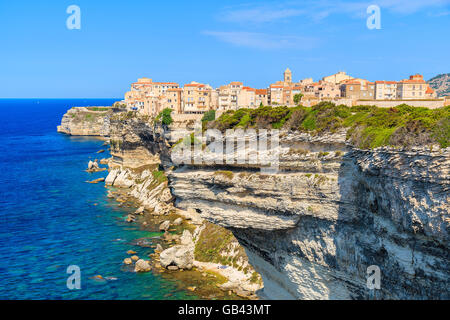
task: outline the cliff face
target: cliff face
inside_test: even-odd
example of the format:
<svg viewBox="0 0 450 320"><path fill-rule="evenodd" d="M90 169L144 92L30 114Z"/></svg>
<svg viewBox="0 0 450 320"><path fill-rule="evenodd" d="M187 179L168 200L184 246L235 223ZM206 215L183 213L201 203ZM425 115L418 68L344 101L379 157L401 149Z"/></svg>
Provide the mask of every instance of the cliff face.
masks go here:
<svg viewBox="0 0 450 320"><path fill-rule="evenodd" d="M174 199L165 174L171 172L173 164L170 156L171 148L179 139L189 134L194 129L183 123L173 123L169 128L147 121L149 119L123 114L110 117L110 140L112 160L109 165L110 171L105 184L126 190L127 195L137 200L146 211L156 216L176 214L187 219L196 226L193 236L194 245L191 249L195 259L194 264L198 269L208 269L217 270L218 265L225 265L229 267L224 271L228 280L221 288L226 291L232 290L242 297L253 297L255 291L261 287L261 279L250 264L244 250L231 232L219 226L208 223L191 207L178 208L174 206Z"/></svg>
<svg viewBox="0 0 450 320"><path fill-rule="evenodd" d="M76 136L103 136L101 137L109 136L109 119L111 112L110 110L106 111L92 111L85 107L74 107L67 111L67 113L62 117L61 125L56 128L58 132Z"/></svg>
<svg viewBox="0 0 450 320"><path fill-rule="evenodd" d="M245 250L245 257L234 240L226 244L214 262L225 264L230 258L239 257L238 267L247 267L247 260L263 278L264 288L258 293L263 297L273 299L449 299L450 276L449 253L450 154L448 149L421 147L409 149L381 148L370 150L356 149L346 143L345 132L314 136L283 131L278 149L280 153L280 170L275 174L262 174L257 166L248 167L240 165L189 165L172 167L171 153L178 137L186 136L192 129L176 123L166 129L145 120L123 117L111 117L110 131L113 162L106 183L130 189L130 194L158 215L173 210L197 214L216 225L229 229ZM367 267L377 265L381 272L381 289L375 290L367 288ZM223 234L203 227L207 232L203 244L214 243L213 247L206 246L202 252L207 253L219 245L209 240L212 234ZM168 181L160 181L154 171L166 169Z"/></svg>
<svg viewBox="0 0 450 320"><path fill-rule="evenodd" d="M433 151L417 148L410 151L387 148L365 151L355 149L345 144L345 134L316 137L301 134L286 134L281 143L280 173L264 176L258 171L232 166L218 170L207 166L183 167L169 174L170 186L180 208L188 207L195 208L206 219L230 230L245 248L250 262L264 279L264 289L260 294L268 298L305 299L449 299L449 275L449 175L450 157L448 149ZM377 265L381 271L381 290L367 289L367 267Z"/></svg>

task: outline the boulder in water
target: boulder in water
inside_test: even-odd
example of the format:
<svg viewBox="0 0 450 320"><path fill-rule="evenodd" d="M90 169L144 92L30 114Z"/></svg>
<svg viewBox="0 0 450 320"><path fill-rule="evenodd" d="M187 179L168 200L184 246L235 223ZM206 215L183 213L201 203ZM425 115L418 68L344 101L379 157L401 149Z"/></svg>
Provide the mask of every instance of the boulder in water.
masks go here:
<svg viewBox="0 0 450 320"><path fill-rule="evenodd" d="M87 181L87 183L93 184L97 184L101 182L105 181L105 178L99 178L91 181Z"/></svg>
<svg viewBox="0 0 450 320"><path fill-rule="evenodd" d="M135 214L136 214L140 215L144 213L145 208L143 206L141 207L140 208L136 210Z"/></svg>
<svg viewBox="0 0 450 320"><path fill-rule="evenodd" d="M151 270L151 268L148 262L142 259L141 259L136 262L134 271L137 272L147 272Z"/></svg>
<svg viewBox="0 0 450 320"><path fill-rule="evenodd" d="M170 226L170 221L167 220L165 221L159 226L159 230L161 231L165 231L169 230Z"/></svg>
<svg viewBox="0 0 450 320"><path fill-rule="evenodd" d="M163 267L166 268L170 266L176 266L181 269L188 269L188 270L192 269L194 260L193 247L191 246L177 245L163 251L160 255L160 262Z"/></svg>

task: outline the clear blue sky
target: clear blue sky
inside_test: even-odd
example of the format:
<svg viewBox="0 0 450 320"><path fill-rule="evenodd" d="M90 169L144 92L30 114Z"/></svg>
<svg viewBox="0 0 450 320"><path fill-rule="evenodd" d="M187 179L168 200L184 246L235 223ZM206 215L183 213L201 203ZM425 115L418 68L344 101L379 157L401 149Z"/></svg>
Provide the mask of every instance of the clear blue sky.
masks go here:
<svg viewBox="0 0 450 320"><path fill-rule="evenodd" d="M0 0L0 98L63 98L122 97L129 85L139 77L147 76L157 81L175 81L182 85L193 80L217 86L237 79L252 87L263 88L280 78L286 66L292 69L294 81L309 77L317 80L326 75L342 70L354 76L375 80L399 80L413 73L421 73L428 79L437 74L450 72L450 0L412 0L336 1L332 0L280 1L176 1L108 1L100 0L44 1ZM367 6L375 3L381 7L381 30L369 30L366 26ZM81 30L66 29L67 7L74 4L81 8Z"/></svg>

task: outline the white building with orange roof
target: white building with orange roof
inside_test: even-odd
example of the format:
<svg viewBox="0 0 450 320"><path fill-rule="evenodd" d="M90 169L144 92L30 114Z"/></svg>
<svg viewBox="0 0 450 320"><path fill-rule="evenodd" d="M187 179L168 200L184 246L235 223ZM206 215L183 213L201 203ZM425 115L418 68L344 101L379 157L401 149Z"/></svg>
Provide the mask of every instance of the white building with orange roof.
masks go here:
<svg viewBox="0 0 450 320"><path fill-rule="evenodd" d="M419 74L410 75L409 79L405 79L398 82L397 89L397 99L405 100L418 99L426 99L426 92L428 88L428 84L423 80L423 76Z"/></svg>
<svg viewBox="0 0 450 320"><path fill-rule="evenodd" d="M397 99L397 82L395 81L375 81L375 99L378 100L390 100Z"/></svg>
<svg viewBox="0 0 450 320"><path fill-rule="evenodd" d="M218 95L217 97L218 101L218 110L234 110L239 109L238 98L244 86L242 82L235 81L223 86L219 87L217 91Z"/></svg>
<svg viewBox="0 0 450 320"><path fill-rule="evenodd" d="M194 114L199 114L204 113L212 108L217 104L212 100L214 95L212 87L208 85L196 82L192 82L184 86L183 93L183 113Z"/></svg>
<svg viewBox="0 0 450 320"><path fill-rule="evenodd" d="M163 104L164 108L169 108L173 110L178 114L183 113L183 90L180 88L171 88L167 89L164 95L164 99Z"/></svg>
<svg viewBox="0 0 450 320"><path fill-rule="evenodd" d="M239 92L238 97L238 108L255 108L259 106L260 105L256 103L256 89L248 87L243 87L241 91Z"/></svg>
<svg viewBox="0 0 450 320"><path fill-rule="evenodd" d="M269 103L271 105L283 105L284 103L284 88L285 88L284 84L280 83L271 84L268 89Z"/></svg>
<svg viewBox="0 0 450 320"><path fill-rule="evenodd" d="M268 96L268 90L266 89L256 89L255 92L255 104L257 107L261 105L265 106L269 105Z"/></svg>
<svg viewBox="0 0 450 320"><path fill-rule="evenodd" d="M141 78L136 82L131 84L131 89L125 95L125 102L129 110L134 110L145 114L154 116L160 112L166 105L164 104L166 91L170 90L179 89L179 84L172 82L153 82L153 80L149 78ZM180 108L174 105L175 110L180 110Z"/></svg>

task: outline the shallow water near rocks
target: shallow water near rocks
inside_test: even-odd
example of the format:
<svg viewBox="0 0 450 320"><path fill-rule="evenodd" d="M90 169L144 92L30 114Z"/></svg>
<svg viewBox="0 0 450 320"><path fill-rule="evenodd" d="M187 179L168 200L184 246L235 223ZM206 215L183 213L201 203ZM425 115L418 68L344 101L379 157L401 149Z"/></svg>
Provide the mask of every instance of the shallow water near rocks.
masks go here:
<svg viewBox="0 0 450 320"><path fill-rule="evenodd" d="M148 258L153 248L133 245L134 240L141 238L151 238L159 234L141 230L138 225L125 223L123 217L136 208L119 207L117 202L107 198L104 183L90 184L84 182L107 176L107 172L89 173L85 172L89 160L109 157L109 153L96 154L98 150L105 148L102 140L83 137L71 137L56 133L56 128L65 112L72 106L110 105L116 100L0 100L0 149L0 224L0 299L197 299L196 295L175 279L166 275L147 273L137 274L128 270L122 263L128 250L135 250L138 256ZM69 265L78 265L81 270L81 290L69 290L66 285L68 275L66 271ZM93 279L99 274L105 279Z"/></svg>

